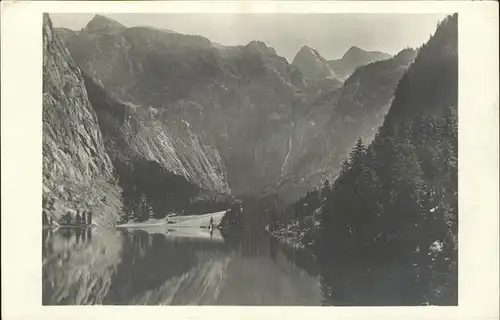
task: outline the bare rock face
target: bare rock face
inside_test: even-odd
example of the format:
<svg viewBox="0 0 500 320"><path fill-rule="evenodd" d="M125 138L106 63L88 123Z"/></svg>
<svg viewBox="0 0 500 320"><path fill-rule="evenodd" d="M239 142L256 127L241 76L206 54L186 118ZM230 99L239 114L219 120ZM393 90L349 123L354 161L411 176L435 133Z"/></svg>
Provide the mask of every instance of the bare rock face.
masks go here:
<svg viewBox="0 0 500 320"><path fill-rule="evenodd" d="M114 99L88 76L84 74L84 80L91 104L96 112L106 148L115 166L126 164L133 167L136 162L144 160L157 163L168 172L179 176L194 184L199 188L218 193L229 193L230 191L226 181L224 164L221 159L217 150L205 143L195 128L188 122L182 118L175 119L166 117L166 111L153 108L144 108L128 103L123 103Z"/></svg>
<svg viewBox="0 0 500 320"><path fill-rule="evenodd" d="M181 176L201 189L218 193L229 193L225 168L217 149L206 142L196 123L202 120L202 106L188 99L191 84L203 83L204 78L213 76L215 60L210 51L211 43L207 39L197 36L187 36L168 31L144 27L127 28L115 21L97 14L82 31L71 33L64 29L60 30L73 57L85 74L85 81L91 102L97 114L107 149L114 163L117 161L130 163L141 160L156 162L169 172ZM187 68L190 72L183 71Z"/></svg>
<svg viewBox="0 0 500 320"><path fill-rule="evenodd" d="M54 199L55 207L49 214L56 219L68 211L81 210L90 210L94 212L94 222L98 224L112 224L117 220L120 203L119 196L120 190L113 178L114 171L112 163L105 150L96 115L89 101L80 70L73 60L63 43L53 29L48 15L44 15L43 30L43 194L44 200Z"/></svg>
<svg viewBox="0 0 500 320"><path fill-rule="evenodd" d="M226 47L214 44L203 37L179 34L151 28L137 27L123 29L111 22L103 23L101 17L96 17L80 32L66 37L69 50L80 68L107 91L118 99L134 106L137 114L147 114L152 109L158 120L141 122L146 131L155 131L151 136L169 135L173 144L178 146L176 158L183 162L191 181L202 180L203 187L210 184L217 185L216 191L229 191L222 181L227 170L227 180L233 194L245 193L259 185L277 180L287 152L287 135L283 136L281 126L290 124L291 108L297 87L305 85L302 74L263 42L253 41L246 46ZM164 158L162 148L150 148L146 158ZM175 167L178 161L169 163L160 159L165 167ZM200 147L186 147L202 140ZM208 183L206 172L216 179ZM211 165L204 165L203 156ZM216 169L207 171L208 166ZM198 136L191 140L190 135ZM60 30L67 35L68 31Z"/></svg>
<svg viewBox="0 0 500 320"><path fill-rule="evenodd" d="M303 46L299 51L295 57L292 63L295 66L308 78L314 80L321 80L330 78L335 78L335 75L325 59L320 55L318 51L314 49L307 46Z"/></svg>

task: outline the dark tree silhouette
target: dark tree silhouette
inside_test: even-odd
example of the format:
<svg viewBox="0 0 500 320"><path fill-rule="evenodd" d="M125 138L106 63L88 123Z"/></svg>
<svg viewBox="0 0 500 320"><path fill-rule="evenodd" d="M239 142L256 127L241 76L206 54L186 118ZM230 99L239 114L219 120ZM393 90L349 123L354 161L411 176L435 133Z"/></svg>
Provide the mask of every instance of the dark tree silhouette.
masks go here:
<svg viewBox="0 0 500 320"><path fill-rule="evenodd" d="M313 249L322 268L323 287L334 302L339 298L334 291L337 282L350 278L350 286L365 285L370 274L367 270L383 270L388 274L394 273L391 268L395 266L404 271L392 276L392 280L374 279L370 289L380 287L397 286L394 304L415 305L428 303L443 304L457 304L457 221L458 205L457 134L457 15L452 15L439 24L435 34L420 50L416 59L399 82L391 108L381 128L372 143L365 146L360 138L344 163L338 176L320 207L319 226L316 230ZM379 294L357 303L373 303L385 295ZM308 198L308 194L296 204Z"/></svg>
<svg viewBox="0 0 500 320"><path fill-rule="evenodd" d="M82 221L81 216L79 211L78 211L75 218L75 224L77 225L81 225Z"/></svg>
<svg viewBox="0 0 500 320"><path fill-rule="evenodd" d="M71 225L73 220L72 214L69 210L66 214L61 217L61 224L66 225Z"/></svg>

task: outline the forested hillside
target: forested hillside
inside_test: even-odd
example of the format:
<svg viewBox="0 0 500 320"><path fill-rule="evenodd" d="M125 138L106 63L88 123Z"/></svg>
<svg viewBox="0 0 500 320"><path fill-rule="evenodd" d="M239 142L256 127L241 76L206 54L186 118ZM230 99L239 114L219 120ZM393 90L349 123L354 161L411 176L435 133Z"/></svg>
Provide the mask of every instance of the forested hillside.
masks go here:
<svg viewBox="0 0 500 320"><path fill-rule="evenodd" d="M403 305L432 304L457 304L457 269L458 195L457 185L458 171L457 110L458 70L457 49L457 14L440 23L435 33L427 43L421 47L415 61L400 80L392 103L383 125L372 143L366 145L359 139L348 160L344 162L339 176L332 186L323 188L319 201L314 200L308 208L310 216L319 207L319 227L315 235L313 249L323 269L323 284L332 302L349 304L354 300L377 304L391 296ZM346 274L343 265L351 269L349 273L354 287L358 285L370 286L379 292L386 290L387 295L350 296L345 292L335 292L334 284Z"/></svg>

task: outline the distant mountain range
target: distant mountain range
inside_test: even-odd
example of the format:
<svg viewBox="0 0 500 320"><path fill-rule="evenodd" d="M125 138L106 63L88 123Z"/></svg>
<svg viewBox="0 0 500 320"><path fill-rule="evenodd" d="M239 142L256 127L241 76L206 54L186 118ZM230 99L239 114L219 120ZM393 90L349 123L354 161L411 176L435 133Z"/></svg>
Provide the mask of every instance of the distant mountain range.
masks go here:
<svg viewBox="0 0 500 320"><path fill-rule="evenodd" d="M366 51L355 46L352 46L344 55L341 59L328 61L322 57L318 51L307 46L303 46L298 52L293 60L292 65L296 66L307 78L314 80L332 79L334 78L342 82L346 80L358 67L382 60L389 59L392 55L377 51Z"/></svg>
<svg viewBox="0 0 500 320"><path fill-rule="evenodd" d="M346 80L359 66L366 65L370 63L382 60L388 59L392 56L389 54L377 51L366 51L356 46L352 46L344 55L341 59L334 60L328 61L329 66L335 73L338 79L342 81Z"/></svg>

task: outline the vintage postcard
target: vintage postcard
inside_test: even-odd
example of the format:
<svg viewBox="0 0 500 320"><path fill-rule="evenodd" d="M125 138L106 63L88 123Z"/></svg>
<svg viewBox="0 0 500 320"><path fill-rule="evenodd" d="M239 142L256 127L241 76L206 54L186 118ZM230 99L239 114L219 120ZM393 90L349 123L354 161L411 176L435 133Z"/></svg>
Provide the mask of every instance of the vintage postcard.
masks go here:
<svg viewBox="0 0 500 320"><path fill-rule="evenodd" d="M498 307L498 2L169 2L2 2L2 271L3 319L184 318L188 319L278 317L417 319L497 319Z"/></svg>

